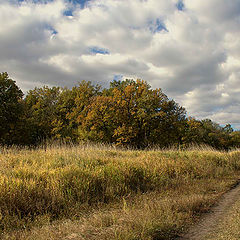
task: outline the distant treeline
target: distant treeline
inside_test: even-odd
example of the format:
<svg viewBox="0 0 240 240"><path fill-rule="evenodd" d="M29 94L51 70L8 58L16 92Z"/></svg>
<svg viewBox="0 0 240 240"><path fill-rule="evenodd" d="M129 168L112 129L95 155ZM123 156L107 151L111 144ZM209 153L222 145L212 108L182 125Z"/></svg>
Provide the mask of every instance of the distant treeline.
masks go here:
<svg viewBox="0 0 240 240"><path fill-rule="evenodd" d="M10 79L7 73L0 73L0 145L37 145L43 141L51 139L75 143L85 141L111 143L122 146L127 146L139 148L143 148L156 145L160 147L179 146L187 146L191 144L204 144L212 146L219 149L227 149L240 146L240 131L234 131L229 123L224 127L208 119L198 120L191 117L187 117L185 109L177 104L174 100L169 100L167 96L159 89L151 89L150 85L140 79L136 81L132 80L116 81L111 82L109 88L103 88L98 85L94 85L90 82L82 81L76 86L71 89L56 87L45 87L32 89L25 96L12 79Z"/></svg>

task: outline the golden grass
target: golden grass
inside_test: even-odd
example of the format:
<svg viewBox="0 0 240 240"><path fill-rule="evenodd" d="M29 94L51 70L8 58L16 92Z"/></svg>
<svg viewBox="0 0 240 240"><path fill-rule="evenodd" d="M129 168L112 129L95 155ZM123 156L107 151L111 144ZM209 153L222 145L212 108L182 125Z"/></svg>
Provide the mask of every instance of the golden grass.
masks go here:
<svg viewBox="0 0 240 240"><path fill-rule="evenodd" d="M182 231L198 217L200 213L206 211L218 196L229 188L237 180L240 168L239 151L225 152L218 152L211 149L193 149L186 151L167 150L163 151L157 150L140 151L134 150L121 150L102 145L96 146L84 146L51 146L34 150L12 148L8 149L1 149L0 162L0 227L3 232L2 239L133 239L171 239Z"/></svg>

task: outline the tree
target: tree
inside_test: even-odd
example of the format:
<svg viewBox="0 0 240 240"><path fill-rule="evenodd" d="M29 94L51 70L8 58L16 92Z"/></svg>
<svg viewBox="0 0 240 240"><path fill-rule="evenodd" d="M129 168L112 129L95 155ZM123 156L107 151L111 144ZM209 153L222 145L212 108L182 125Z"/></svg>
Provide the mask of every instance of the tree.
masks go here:
<svg viewBox="0 0 240 240"><path fill-rule="evenodd" d="M187 118L185 129L185 133L183 138L183 142L184 146L188 146L192 144L196 144L197 145L205 142L203 140L203 135L204 133L202 123L201 121L196 119L192 117L188 117L190 118Z"/></svg>
<svg viewBox="0 0 240 240"><path fill-rule="evenodd" d="M100 86L96 85L95 87L89 80L88 82L84 81L80 81L78 86L73 87L72 92L72 93L74 97L74 105L70 112L68 117L70 121L78 127L82 122L86 115L86 108L90 103L93 97L94 97L100 94Z"/></svg>
<svg viewBox="0 0 240 240"><path fill-rule="evenodd" d="M186 127L184 141L184 145L188 145L193 143L196 144L205 144L213 147L219 149L224 149L226 150L230 148L230 147L234 145L233 142L234 142L232 136L234 136L233 131L233 130L230 124L228 124L224 127L222 127L218 124L209 119L197 120L193 118L189 117L187 121L187 125Z"/></svg>
<svg viewBox="0 0 240 240"><path fill-rule="evenodd" d="M4 72L5 73L0 73L0 144L16 144L20 141L18 141L20 134L18 134L19 130L19 128L18 127L22 112L22 102L21 102L23 95L23 93L12 79L9 78L8 73Z"/></svg>
<svg viewBox="0 0 240 240"><path fill-rule="evenodd" d="M57 106L58 112L57 117L54 121L54 127L52 133L55 138L62 139L66 141L70 141L75 142L86 138L86 136L83 137L83 133L81 125L82 125L86 117L87 108L91 104L92 98L100 94L100 86L95 86L90 83L92 82L80 81L78 86L74 86L71 90L66 88L62 90L58 100Z"/></svg>
<svg viewBox="0 0 240 240"><path fill-rule="evenodd" d="M83 130L82 126L85 119L88 111L88 107L91 103L93 98L101 94L100 89L101 87L98 85L94 85L89 81L82 81L77 84L79 85L72 88L71 92L68 93L68 96L63 103L63 106L68 106L68 111L66 114L66 118L69 123L69 127L70 125L72 130L72 135L75 141L83 140Z"/></svg>
<svg viewBox="0 0 240 240"><path fill-rule="evenodd" d="M232 131L234 132L230 133L231 141L231 147L239 148L240 146L240 131Z"/></svg>
<svg viewBox="0 0 240 240"><path fill-rule="evenodd" d="M20 145L28 145L37 144L46 139L58 139L76 142L83 140L112 143L123 146L132 146L138 148L144 148L148 146L155 145L162 147L177 145L187 146L193 144L206 144L219 149L227 149L240 146L240 135L239 131L234 131L229 123L223 127L209 119L197 120L191 117L186 118L186 111L173 100L169 100L167 96L163 93L161 89L152 89L150 85L146 82L142 80L135 80L114 81L110 83L110 87L100 91L100 86L94 85L90 82L83 81L71 89L56 87L48 87L36 88L29 91L24 99L22 92L13 80L9 78L8 73L0 73L0 144L5 145L19 144Z"/></svg>
<svg viewBox="0 0 240 240"><path fill-rule="evenodd" d="M104 89L102 96L93 97L91 102L86 109L86 116L81 127L81 134L91 140L113 142L119 145L130 145L138 148L142 148L154 144L164 145L173 143L177 143L181 140L180 134L182 127L182 121L185 121L185 110L177 105L173 100L168 100L167 96L159 89L152 90L150 86L145 81L139 80L135 81L131 80L127 80L123 81L115 81L110 84L110 89Z"/></svg>
<svg viewBox="0 0 240 240"><path fill-rule="evenodd" d="M53 127L51 132L53 137L56 139L61 139L67 142L69 141L74 142L76 141L77 137L77 132L76 130L77 126L76 122L71 120L70 116L76 106L75 101L77 95L76 90L75 86L72 90L66 88L62 89L57 101L56 108L56 115L52 122L52 127Z"/></svg>
<svg viewBox="0 0 240 240"><path fill-rule="evenodd" d="M53 138L53 134L54 122L56 121L59 109L57 107L61 90L59 87L54 87L50 88L47 86L40 88L35 88L34 90L30 90L26 96L25 101L24 99L26 110L26 118L28 123L30 134L30 142L33 144L37 143L45 139Z"/></svg>
<svg viewBox="0 0 240 240"><path fill-rule="evenodd" d="M141 148L150 145L158 144L159 146L163 146L180 143L181 139L182 124L185 120L185 110L172 100L168 99L161 89L152 89L145 81L139 80L136 81L128 80L121 83L113 83L116 87L113 91L113 96L117 105L116 114L119 114L117 119L121 119L121 122L119 122L118 127L115 131L116 141L121 144L129 144Z"/></svg>
<svg viewBox="0 0 240 240"><path fill-rule="evenodd" d="M92 100L90 104L86 107L86 112L87 112L86 116L83 120L81 125L79 128L79 139L84 140L85 139L92 141L111 143L114 142L114 136L113 138L115 126L115 113L116 111L112 96L95 96Z"/></svg>

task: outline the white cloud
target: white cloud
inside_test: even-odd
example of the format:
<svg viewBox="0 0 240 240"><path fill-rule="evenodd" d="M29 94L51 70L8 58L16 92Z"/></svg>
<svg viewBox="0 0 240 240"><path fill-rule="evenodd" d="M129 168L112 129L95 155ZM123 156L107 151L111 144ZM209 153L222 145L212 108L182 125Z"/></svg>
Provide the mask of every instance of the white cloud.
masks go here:
<svg viewBox="0 0 240 240"><path fill-rule="evenodd" d="M240 32L239 28L240 20L240 0L211 0L207 1L191 0L184 0L185 7L183 12L176 8L177 0L90 0L86 7L75 6L63 0L57 0L43 4L35 4L28 1L20 3L0 0L0 71L8 71L11 77L17 80L17 84L24 90L45 84L52 85L66 85L70 87L83 79L106 85L117 75L146 79L154 87L161 87L169 97L175 99L188 109L189 114L201 118L208 117L223 124L228 122L240 125L237 112L240 102L240 89L239 85L240 73ZM91 52L92 47L99 49L105 49L109 54ZM64 16L63 12L69 9L73 9L73 16Z"/></svg>

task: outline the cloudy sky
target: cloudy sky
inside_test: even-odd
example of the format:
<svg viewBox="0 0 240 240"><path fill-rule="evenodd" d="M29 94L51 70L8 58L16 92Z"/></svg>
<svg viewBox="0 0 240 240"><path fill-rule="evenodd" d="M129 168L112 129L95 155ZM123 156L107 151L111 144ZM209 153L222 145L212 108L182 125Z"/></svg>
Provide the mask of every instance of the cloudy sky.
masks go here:
<svg viewBox="0 0 240 240"><path fill-rule="evenodd" d="M160 87L169 97L175 100L187 109L189 115L200 119L209 118L221 124L231 123L235 128L240 129L240 0L87 0L0 0L0 72L7 71L12 79L16 80L18 86L25 92L37 86L50 85L71 87L81 80L87 80L107 86L112 79L131 78L140 78L148 81L153 88Z"/></svg>

